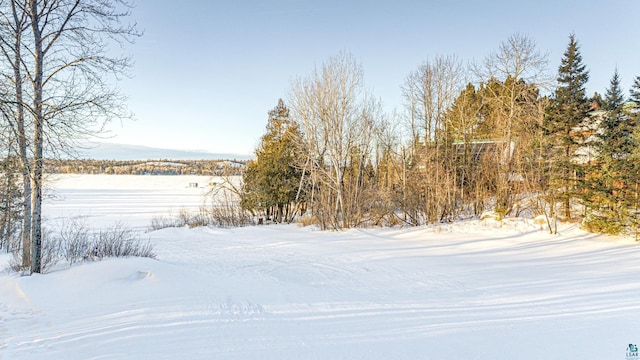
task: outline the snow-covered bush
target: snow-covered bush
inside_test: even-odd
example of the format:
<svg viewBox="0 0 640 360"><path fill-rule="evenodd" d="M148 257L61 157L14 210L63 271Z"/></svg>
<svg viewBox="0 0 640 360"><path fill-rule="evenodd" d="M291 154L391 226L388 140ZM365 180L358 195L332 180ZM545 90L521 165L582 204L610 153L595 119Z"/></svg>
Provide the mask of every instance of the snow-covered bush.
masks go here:
<svg viewBox="0 0 640 360"><path fill-rule="evenodd" d="M149 228L150 232L171 227L182 227L187 226L191 228L206 226L229 227L241 227L255 224L254 218L236 202L228 201L223 203L218 203L208 206L202 206L198 211L190 212L186 209L182 209L176 214L170 214L167 216L154 217Z"/></svg>
<svg viewBox="0 0 640 360"><path fill-rule="evenodd" d="M150 231L154 231L172 227L180 227L180 226L176 218L170 215L166 216L157 216L152 218L150 227L149 228Z"/></svg>
<svg viewBox="0 0 640 360"><path fill-rule="evenodd" d="M209 225L212 225L222 227L240 227L255 224L253 217L238 204L231 203L227 203L211 207L208 211L209 219Z"/></svg>
<svg viewBox="0 0 640 360"><path fill-rule="evenodd" d="M116 223L115 225L105 230L101 230L95 234L90 251L88 255L89 258L120 257L145 257L154 258L155 254L153 251L153 247L149 241L143 242L137 233L121 223Z"/></svg>
<svg viewBox="0 0 640 360"><path fill-rule="evenodd" d="M93 232L84 222L72 220L64 223L55 230L48 228L43 230L42 245L42 256L41 265L44 274L57 264L64 261L71 265L76 262L88 260L97 260L107 257L144 257L155 258L152 243L141 239L138 233L121 223L117 223L108 228ZM15 272L26 271L21 264L21 251L16 251L10 265Z"/></svg>
<svg viewBox="0 0 640 360"><path fill-rule="evenodd" d="M52 239L46 242L58 242L61 249L64 249L61 255L63 255L66 261L72 264L75 262L83 260L89 252L91 246L89 240L91 236L88 226L84 223L80 221L72 221L68 222L65 222L60 228L56 238Z"/></svg>

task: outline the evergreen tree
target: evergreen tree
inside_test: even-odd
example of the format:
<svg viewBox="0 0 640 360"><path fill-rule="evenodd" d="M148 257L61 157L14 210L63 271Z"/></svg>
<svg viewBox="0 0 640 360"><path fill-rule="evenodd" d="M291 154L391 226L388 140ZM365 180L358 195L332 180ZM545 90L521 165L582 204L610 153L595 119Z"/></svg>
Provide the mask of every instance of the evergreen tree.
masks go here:
<svg viewBox="0 0 640 360"><path fill-rule="evenodd" d="M13 248L19 244L20 227L22 218L22 204L24 200L20 187L20 180L18 174L18 165L17 158L10 154L5 158L0 160L0 250L3 249L8 252L15 249Z"/></svg>
<svg viewBox="0 0 640 360"><path fill-rule="evenodd" d="M447 137L453 138L456 141L460 141L465 143L478 137L478 131L483 119L481 112L482 106L482 100L473 84L468 83L455 100L450 108L445 115L447 133Z"/></svg>
<svg viewBox="0 0 640 360"><path fill-rule="evenodd" d="M636 76L634 80L634 82L630 91L630 96L629 100L640 106L640 76Z"/></svg>
<svg viewBox="0 0 640 360"><path fill-rule="evenodd" d="M590 106L585 94L585 86L589 77L586 67L582 62L579 46L574 34L570 34L569 43L559 66L557 80L559 85L556 89L547 109L543 127L548 141L548 160L553 163L551 167L550 182L551 189L560 189L558 200L562 201L564 216L567 220L571 218L571 199L576 186L577 165L573 158L575 150L584 142L574 130L579 125L585 120Z"/></svg>
<svg viewBox="0 0 640 360"><path fill-rule="evenodd" d="M610 83L609 87L606 92L604 102L604 109L608 111L616 112L620 110L625 101L622 88L621 89L619 73L617 69L616 69Z"/></svg>
<svg viewBox="0 0 640 360"><path fill-rule="evenodd" d="M590 100L591 104L591 110L601 110L604 104L604 100L601 95L597 92L596 91Z"/></svg>
<svg viewBox="0 0 640 360"><path fill-rule="evenodd" d="M616 178L623 176L622 172L628 167L627 160L628 155L632 152L633 147L632 136L633 129L630 118L623 108L625 100L620 83L620 78L617 70L616 70L606 93L604 106L606 114L601 125L601 132L598 133L599 140L598 145L598 151L601 162L609 168Z"/></svg>
<svg viewBox="0 0 640 360"><path fill-rule="evenodd" d="M603 118L599 130L596 134L597 140L596 145L597 157L590 171L588 183L589 187L586 193L587 218L585 224L589 230L614 234L621 233L632 220L631 208L635 202L634 186L637 182L637 167L632 159L636 144L633 134L633 128L632 119L629 113L625 112L623 106L625 101L618 72L616 70L605 95L604 106L606 113Z"/></svg>
<svg viewBox="0 0 640 360"><path fill-rule="evenodd" d="M288 222L292 221L296 211L296 205L301 199L299 189L302 172L299 166L298 157L300 153L299 148L301 136L297 123L290 119L289 112L283 101L279 100L277 106L269 112L269 118L266 128L266 132L262 137L259 145L255 152L256 159L249 162L243 178L243 192L241 198L242 207L253 212L261 211L269 218L273 217L275 222Z"/></svg>
<svg viewBox="0 0 640 360"><path fill-rule="evenodd" d="M627 173L633 177L628 183L627 188L631 191L631 195L628 200L631 211L630 222L630 226L638 242L640 231L640 128L636 125L640 124L640 76L636 76L630 92L630 96L629 100L635 103L634 107L630 109L629 116L630 126L633 130L631 140L633 145L633 149L630 157L627 163L628 167Z"/></svg>

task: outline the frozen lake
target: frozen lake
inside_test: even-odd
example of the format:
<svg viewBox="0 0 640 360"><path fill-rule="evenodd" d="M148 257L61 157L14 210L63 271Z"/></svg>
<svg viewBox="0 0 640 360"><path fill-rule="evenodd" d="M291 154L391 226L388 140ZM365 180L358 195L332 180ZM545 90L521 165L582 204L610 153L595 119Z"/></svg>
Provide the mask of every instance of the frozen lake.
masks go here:
<svg viewBox="0 0 640 360"><path fill-rule="evenodd" d="M49 189L46 193L47 197L43 207L44 217L54 223L71 218L84 220L96 227L107 226L119 221L129 224L131 228L142 229L148 228L153 218L178 213L181 209L196 210L208 202L207 194L212 188L211 183L221 183L222 179L218 177L203 176L119 175L53 175L48 178Z"/></svg>

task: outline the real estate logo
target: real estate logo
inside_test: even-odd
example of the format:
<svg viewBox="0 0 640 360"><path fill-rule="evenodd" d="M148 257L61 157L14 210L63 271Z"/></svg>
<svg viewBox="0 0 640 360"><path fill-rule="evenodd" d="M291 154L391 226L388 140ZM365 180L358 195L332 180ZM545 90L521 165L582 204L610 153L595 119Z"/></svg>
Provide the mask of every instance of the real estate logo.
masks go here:
<svg viewBox="0 0 640 360"><path fill-rule="evenodd" d="M640 358L638 354L638 349L637 345L633 344L629 344L627 348L626 355L626 360L640 360Z"/></svg>

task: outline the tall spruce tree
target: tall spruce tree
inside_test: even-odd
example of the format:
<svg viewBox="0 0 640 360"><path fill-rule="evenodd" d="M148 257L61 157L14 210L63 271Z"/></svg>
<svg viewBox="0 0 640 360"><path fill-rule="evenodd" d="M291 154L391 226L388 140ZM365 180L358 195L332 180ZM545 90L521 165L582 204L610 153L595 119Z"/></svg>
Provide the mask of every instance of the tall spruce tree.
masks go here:
<svg viewBox="0 0 640 360"><path fill-rule="evenodd" d="M633 222L631 209L635 202L636 194L634 190L637 179L634 162L632 158L636 144L633 134L633 127L631 115L623 109L625 101L618 71L616 70L611 80L604 99L604 108L606 112L597 133L596 151L597 155L593 165L590 170L585 200L587 211L586 227L591 231L615 234L623 232L627 226Z"/></svg>
<svg viewBox="0 0 640 360"><path fill-rule="evenodd" d="M629 199L629 206L631 210L630 223L630 228L635 235L636 241L640 240L640 150L640 129L638 126L640 123L640 76L636 76L631 87L629 101L633 102L634 106L630 109L629 114L630 127L633 129L632 137L633 149L629 161L627 162L628 168L628 173L633 176L626 188L633 192Z"/></svg>
<svg viewBox="0 0 640 360"><path fill-rule="evenodd" d="M619 74L617 68L611 80L609 88L606 93L604 107L606 114L601 125L601 132L598 133L599 137L598 150L600 154L599 158L611 169L612 177L621 179L626 176L628 167L628 157L633 150L633 143L632 138L633 128L629 113L624 110L625 100L621 86Z"/></svg>
<svg viewBox="0 0 640 360"><path fill-rule="evenodd" d="M630 92L629 102L630 101L634 102L637 106L640 106L640 76L636 76L633 83Z"/></svg>
<svg viewBox="0 0 640 360"><path fill-rule="evenodd" d="M295 214L297 202L301 199L299 190L302 174L298 159L301 136L298 124L290 119L289 110L280 98L276 107L269 112L269 118L266 128L266 132L262 137L259 145L255 152L256 159L249 162L243 178L243 192L241 196L241 203L242 207L253 212L260 211L277 222L291 222Z"/></svg>
<svg viewBox="0 0 640 360"><path fill-rule="evenodd" d="M610 81L610 85L605 94L604 105L604 109L611 112L615 114L619 113L623 104L625 100L621 86L621 82L619 74L617 69L616 69L612 78Z"/></svg>
<svg viewBox="0 0 640 360"><path fill-rule="evenodd" d="M558 69L557 87L547 109L543 127L548 141L548 160L552 162L551 171L549 175L552 193L559 189L557 200L562 201L564 216L568 221L571 217L571 201L576 185L577 164L574 160L574 153L583 142L578 133L574 131L585 119L589 110L589 103L586 96L585 87L589 77L586 67L582 62L579 45L573 33L569 37L569 42Z"/></svg>

